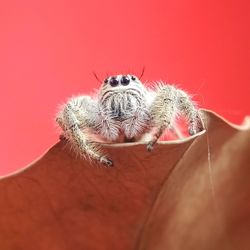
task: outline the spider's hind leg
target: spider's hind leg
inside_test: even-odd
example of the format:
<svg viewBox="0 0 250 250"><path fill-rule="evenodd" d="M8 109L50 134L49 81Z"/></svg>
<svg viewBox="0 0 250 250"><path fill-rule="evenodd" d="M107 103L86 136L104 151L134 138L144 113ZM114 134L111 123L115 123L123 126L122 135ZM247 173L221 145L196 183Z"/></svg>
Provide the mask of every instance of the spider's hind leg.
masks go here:
<svg viewBox="0 0 250 250"><path fill-rule="evenodd" d="M184 115L187 120L188 124L188 131L190 135L193 135L205 129L204 128L202 117L200 111L196 108L195 104L188 95L188 94L181 90L178 90L178 110Z"/></svg>

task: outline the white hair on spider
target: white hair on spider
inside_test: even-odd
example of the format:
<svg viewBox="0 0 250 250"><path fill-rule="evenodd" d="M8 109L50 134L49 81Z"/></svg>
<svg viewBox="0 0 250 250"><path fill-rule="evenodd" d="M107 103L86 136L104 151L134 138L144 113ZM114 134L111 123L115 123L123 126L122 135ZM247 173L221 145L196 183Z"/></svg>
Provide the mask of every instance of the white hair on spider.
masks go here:
<svg viewBox="0 0 250 250"><path fill-rule="evenodd" d="M134 75L130 74L125 75L112 75L103 80L96 96L87 96L85 95L71 98L61 109L56 116L56 120L62 130L62 136L72 145L79 155L83 156L87 156L109 166L113 165L113 161L101 152L101 148L100 143L93 141L91 134L100 137L103 141L112 142L127 142L138 141L146 134L151 133L151 137L148 142L147 147L148 151L152 151L153 147L165 130L170 130L175 127L176 117L181 115L187 119L190 136L204 129L199 111L189 95L184 91L173 86L162 82L157 82L153 88L149 88L143 85L140 79Z"/></svg>

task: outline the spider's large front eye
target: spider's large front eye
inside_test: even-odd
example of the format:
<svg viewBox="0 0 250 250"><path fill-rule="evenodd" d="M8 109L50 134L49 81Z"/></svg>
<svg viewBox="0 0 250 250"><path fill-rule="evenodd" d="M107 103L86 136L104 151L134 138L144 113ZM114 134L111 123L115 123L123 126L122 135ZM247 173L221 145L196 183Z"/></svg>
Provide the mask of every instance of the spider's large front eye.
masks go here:
<svg viewBox="0 0 250 250"><path fill-rule="evenodd" d="M113 87L117 86L119 83L119 81L114 77L112 77L110 81L110 85Z"/></svg>
<svg viewBox="0 0 250 250"><path fill-rule="evenodd" d="M121 84L124 85L128 85L130 81L130 80L127 76L123 76L121 79Z"/></svg>

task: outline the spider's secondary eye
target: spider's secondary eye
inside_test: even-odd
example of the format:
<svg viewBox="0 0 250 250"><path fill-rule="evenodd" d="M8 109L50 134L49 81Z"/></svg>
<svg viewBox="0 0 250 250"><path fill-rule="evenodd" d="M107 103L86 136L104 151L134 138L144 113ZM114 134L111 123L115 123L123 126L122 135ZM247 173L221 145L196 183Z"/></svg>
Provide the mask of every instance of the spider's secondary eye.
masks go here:
<svg viewBox="0 0 250 250"><path fill-rule="evenodd" d="M136 79L136 77L135 76L131 76L131 78L134 82Z"/></svg>
<svg viewBox="0 0 250 250"><path fill-rule="evenodd" d="M121 79L121 84L124 85L128 85L130 81L130 80L127 76L123 76Z"/></svg>
<svg viewBox="0 0 250 250"><path fill-rule="evenodd" d="M119 83L119 81L114 77L112 77L110 81L110 85L113 87L117 86Z"/></svg>
<svg viewBox="0 0 250 250"><path fill-rule="evenodd" d="M104 80L105 85L107 83L108 83L108 78Z"/></svg>

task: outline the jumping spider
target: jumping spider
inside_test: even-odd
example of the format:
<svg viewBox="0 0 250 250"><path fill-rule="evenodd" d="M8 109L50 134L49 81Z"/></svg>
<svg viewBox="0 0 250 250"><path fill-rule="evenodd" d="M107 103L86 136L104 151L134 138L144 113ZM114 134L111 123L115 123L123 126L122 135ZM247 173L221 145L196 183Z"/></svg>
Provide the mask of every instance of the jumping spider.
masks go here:
<svg viewBox="0 0 250 250"><path fill-rule="evenodd" d="M170 129L175 126L175 122L177 115L181 115L185 117L188 123L190 136L195 134L203 129L201 118L198 110L187 93L171 85L161 83L157 83L153 89L145 87L140 80L140 79L133 75L130 74L126 75L117 75L111 76L104 80L96 96L80 96L71 98L61 109L57 115L56 120L63 131L62 137L70 142L80 156L88 156L108 166L112 166L113 162L104 155L100 149L101 142L94 142L93 135L98 137L107 142L127 142L138 141L147 133L151 132L151 137L147 145L147 150L151 151L154 145L166 129Z"/></svg>

